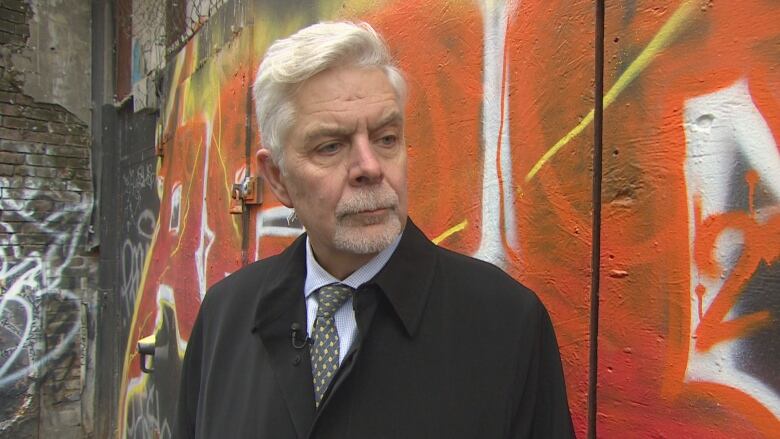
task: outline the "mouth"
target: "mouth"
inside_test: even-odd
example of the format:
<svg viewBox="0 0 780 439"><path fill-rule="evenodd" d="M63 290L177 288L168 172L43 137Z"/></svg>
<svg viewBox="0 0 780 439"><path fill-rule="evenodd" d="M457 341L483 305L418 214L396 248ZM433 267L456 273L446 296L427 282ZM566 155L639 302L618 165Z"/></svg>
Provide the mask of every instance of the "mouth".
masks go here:
<svg viewBox="0 0 780 439"><path fill-rule="evenodd" d="M381 207L379 208L362 210L353 212L345 213L340 216L340 219L348 222L353 221L357 221L365 225L377 224L383 222L385 219L394 209L393 207Z"/></svg>
<svg viewBox="0 0 780 439"><path fill-rule="evenodd" d="M391 209L388 207L382 207L384 208L380 208L368 210L364 210L356 213L356 214L361 215L371 215L382 214L389 211Z"/></svg>

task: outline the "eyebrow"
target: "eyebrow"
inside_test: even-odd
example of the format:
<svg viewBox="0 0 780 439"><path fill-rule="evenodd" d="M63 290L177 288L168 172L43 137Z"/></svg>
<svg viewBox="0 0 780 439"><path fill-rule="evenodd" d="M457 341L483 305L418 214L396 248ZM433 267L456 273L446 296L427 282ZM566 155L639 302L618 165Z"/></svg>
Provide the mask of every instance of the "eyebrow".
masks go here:
<svg viewBox="0 0 780 439"><path fill-rule="evenodd" d="M403 120L402 114L397 110L395 109L385 115L376 123L368 127L369 131L374 131L378 129L389 125L396 124L400 124Z"/></svg>
<svg viewBox="0 0 780 439"><path fill-rule="evenodd" d="M321 125L306 133L304 140L304 144L308 144L319 138L324 137L343 137L348 135L351 131L351 130L339 127L335 125Z"/></svg>
<svg viewBox="0 0 780 439"><path fill-rule="evenodd" d="M326 124L322 124L309 131L304 137L304 144L309 144L315 140L322 137L345 137L352 133L353 130L344 128L337 125ZM400 111L394 109L379 119L379 121L368 127L368 131L374 131L389 125L399 124L403 121L403 117Z"/></svg>

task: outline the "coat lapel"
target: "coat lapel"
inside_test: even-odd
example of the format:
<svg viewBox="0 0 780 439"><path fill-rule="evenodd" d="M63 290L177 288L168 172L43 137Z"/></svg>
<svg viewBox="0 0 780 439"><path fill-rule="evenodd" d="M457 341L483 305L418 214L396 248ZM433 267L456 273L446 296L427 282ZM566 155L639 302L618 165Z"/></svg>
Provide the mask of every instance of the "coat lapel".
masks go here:
<svg viewBox="0 0 780 439"><path fill-rule="evenodd" d="M420 229L409 218L402 237L397 248L385 266L370 283L375 283L385 295L400 319L409 337L414 337L419 326L429 296L437 262L436 251L436 246L428 240Z"/></svg>
<svg viewBox="0 0 780 439"><path fill-rule="evenodd" d="M306 437L312 424L315 410L312 378L308 345L301 349L293 348L291 337L291 325L297 322L301 328L306 328L306 311L303 290L306 273L305 264L305 237L302 236L280 255L275 267L269 271L276 274L273 279L269 279L262 291L256 314L254 331L258 334L266 351L299 439Z"/></svg>

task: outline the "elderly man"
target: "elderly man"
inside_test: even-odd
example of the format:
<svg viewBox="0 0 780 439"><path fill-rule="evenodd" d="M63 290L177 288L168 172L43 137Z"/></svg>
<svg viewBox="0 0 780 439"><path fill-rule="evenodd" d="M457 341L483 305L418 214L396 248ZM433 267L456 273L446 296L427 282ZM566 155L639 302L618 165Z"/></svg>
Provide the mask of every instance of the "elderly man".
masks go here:
<svg viewBox="0 0 780 439"><path fill-rule="evenodd" d="M379 35L367 24L320 23L272 44L261 64L253 90L263 147L256 155L270 188L282 204L293 209L307 231L282 253L247 266L213 286L204 299L190 339L183 367L175 438L565 438L573 436L559 354L549 315L535 295L494 266L435 246L407 217L407 157L404 136L405 82Z"/></svg>

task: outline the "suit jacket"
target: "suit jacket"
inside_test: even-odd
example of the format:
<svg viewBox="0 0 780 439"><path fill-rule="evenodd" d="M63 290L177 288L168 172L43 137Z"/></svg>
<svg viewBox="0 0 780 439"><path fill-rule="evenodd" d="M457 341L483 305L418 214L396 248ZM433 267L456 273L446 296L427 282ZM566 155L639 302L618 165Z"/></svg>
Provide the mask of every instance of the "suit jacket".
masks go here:
<svg viewBox="0 0 780 439"><path fill-rule="evenodd" d="M443 249L430 242L410 220L394 254L374 279L360 287L353 297L359 333L323 400L319 410L315 410L309 347L292 343L291 324L307 327L303 289L305 274L305 238L300 236L284 253L251 264L214 285L204 299L189 341L183 367L175 438L527 438L573 438L573 434L558 348L549 315L534 293L491 264Z"/></svg>

